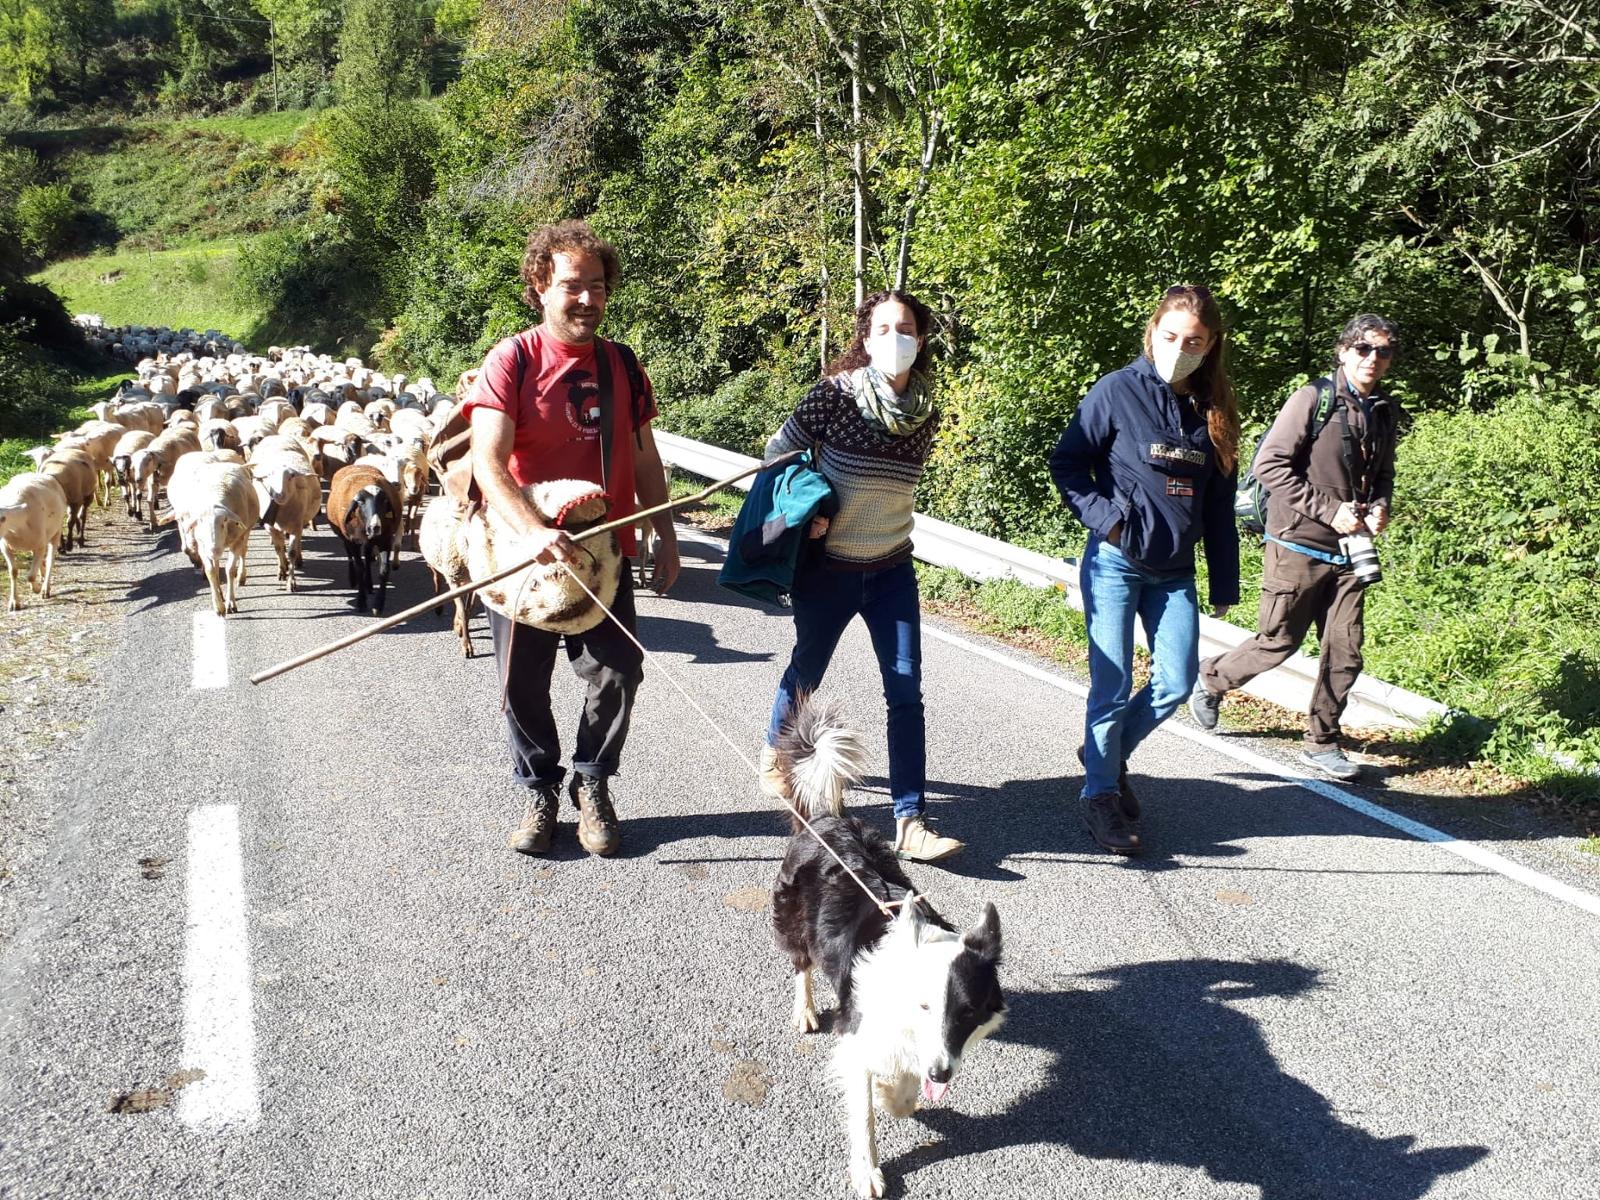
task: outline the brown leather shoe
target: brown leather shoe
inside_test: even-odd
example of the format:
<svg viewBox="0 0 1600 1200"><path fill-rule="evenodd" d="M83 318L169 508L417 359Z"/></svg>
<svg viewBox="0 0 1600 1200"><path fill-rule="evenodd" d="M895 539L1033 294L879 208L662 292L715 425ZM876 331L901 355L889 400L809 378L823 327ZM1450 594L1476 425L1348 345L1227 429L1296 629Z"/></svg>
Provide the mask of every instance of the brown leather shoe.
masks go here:
<svg viewBox="0 0 1600 1200"><path fill-rule="evenodd" d="M776 749L763 743L759 763L760 769L759 786L762 793L771 798L784 801L792 801L792 789L786 765Z"/></svg>
<svg viewBox="0 0 1600 1200"><path fill-rule="evenodd" d="M1117 854L1130 855L1138 853L1141 848L1140 837L1133 823L1126 818L1118 796L1114 792L1088 798L1085 802L1084 820L1096 842L1106 851Z"/></svg>
<svg viewBox="0 0 1600 1200"><path fill-rule="evenodd" d="M609 798L607 780L574 772L568 791L575 807L579 809L578 839L583 848L594 856L609 856L615 854L620 845L619 823Z"/></svg>
<svg viewBox="0 0 1600 1200"><path fill-rule="evenodd" d="M527 855L548 853L556 829L560 784L555 782L529 788L526 811L519 826L508 835L508 846L516 852Z"/></svg>

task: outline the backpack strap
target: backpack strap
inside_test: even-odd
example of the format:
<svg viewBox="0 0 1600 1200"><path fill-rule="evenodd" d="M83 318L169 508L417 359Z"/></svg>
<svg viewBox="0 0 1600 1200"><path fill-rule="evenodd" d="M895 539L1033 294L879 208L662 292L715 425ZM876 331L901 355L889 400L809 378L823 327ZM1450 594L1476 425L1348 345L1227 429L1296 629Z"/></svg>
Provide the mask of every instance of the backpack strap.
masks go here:
<svg viewBox="0 0 1600 1200"><path fill-rule="evenodd" d="M636 355L630 347L620 342L613 342L628 378L631 408L631 421L637 448L642 449L642 430L644 407L647 388L643 372Z"/></svg>
<svg viewBox="0 0 1600 1200"><path fill-rule="evenodd" d="M612 343L601 337L596 337L595 344L601 446L602 452L601 487L609 493L614 439L614 398L609 347Z"/></svg>

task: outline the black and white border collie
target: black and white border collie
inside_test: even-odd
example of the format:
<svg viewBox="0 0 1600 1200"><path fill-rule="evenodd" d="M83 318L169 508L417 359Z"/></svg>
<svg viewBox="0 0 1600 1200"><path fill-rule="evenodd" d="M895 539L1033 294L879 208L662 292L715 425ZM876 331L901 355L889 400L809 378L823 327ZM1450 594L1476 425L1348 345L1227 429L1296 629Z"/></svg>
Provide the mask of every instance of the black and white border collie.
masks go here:
<svg viewBox="0 0 1600 1200"><path fill-rule="evenodd" d="M865 758L858 736L844 727L829 704L811 697L801 701L786 725L777 750L796 806L808 816L814 830L880 901L900 904L889 918L793 815L790 841L772 894L776 941L795 966L792 1024L801 1033L819 1029L811 982L813 966L825 973L838 999L832 1072L846 1099L850 1147L849 1174L856 1193L867 1200L884 1195L884 1178L877 1159L874 1104L896 1118L912 1115L919 1094L930 1104L943 1100L967 1050L1001 1026L1007 1011L998 981L1001 941L998 912L989 902L977 927L960 934L912 888L888 843L856 818L842 815L843 790L858 778Z"/></svg>

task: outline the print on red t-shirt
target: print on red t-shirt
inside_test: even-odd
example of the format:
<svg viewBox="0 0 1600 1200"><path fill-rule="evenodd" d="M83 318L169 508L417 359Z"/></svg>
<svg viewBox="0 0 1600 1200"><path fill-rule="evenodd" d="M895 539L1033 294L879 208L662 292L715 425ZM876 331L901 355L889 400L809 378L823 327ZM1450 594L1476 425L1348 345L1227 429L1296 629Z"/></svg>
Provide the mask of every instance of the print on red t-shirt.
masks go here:
<svg viewBox="0 0 1600 1200"><path fill-rule="evenodd" d="M518 485L561 479L583 479L602 483L598 388L595 370L595 343L575 347L548 334L540 325L507 338L491 350L463 407L468 415L479 407L505 412L515 423L509 472ZM642 425L657 415L652 390L641 368L646 393L636 407L628 374L616 349L607 342L613 397L613 440L610 486L610 518L626 517L637 509L634 487L636 408ZM636 550L631 529L619 530L621 549L626 556ZM520 340L525 351L520 391L516 388L517 356L514 344Z"/></svg>

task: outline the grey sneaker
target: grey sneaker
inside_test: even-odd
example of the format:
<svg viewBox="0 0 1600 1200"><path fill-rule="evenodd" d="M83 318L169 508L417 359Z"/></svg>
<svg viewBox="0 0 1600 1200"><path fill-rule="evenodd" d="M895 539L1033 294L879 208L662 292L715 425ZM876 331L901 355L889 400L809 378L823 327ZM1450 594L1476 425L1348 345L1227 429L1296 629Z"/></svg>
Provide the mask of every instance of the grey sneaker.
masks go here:
<svg viewBox="0 0 1600 1200"><path fill-rule="evenodd" d="M607 779L593 777L573 772L569 789L573 805L579 809L578 840L585 850L594 855L607 856L615 854L620 845L619 823L609 798Z"/></svg>
<svg viewBox="0 0 1600 1200"><path fill-rule="evenodd" d="M1197 682L1188 700L1188 706L1194 720L1203 731L1213 731L1218 725L1220 708L1223 697L1206 689L1202 683Z"/></svg>
<svg viewBox="0 0 1600 1200"><path fill-rule="evenodd" d="M560 784L555 782L529 787L526 811L519 826L508 835L508 846L516 852L527 855L548 853L556 829Z"/></svg>
<svg viewBox="0 0 1600 1200"><path fill-rule="evenodd" d="M1315 751L1307 750L1299 754L1300 761L1314 767L1329 777L1342 781L1352 781L1360 775L1360 767L1348 759L1340 747L1334 746Z"/></svg>

